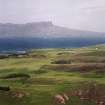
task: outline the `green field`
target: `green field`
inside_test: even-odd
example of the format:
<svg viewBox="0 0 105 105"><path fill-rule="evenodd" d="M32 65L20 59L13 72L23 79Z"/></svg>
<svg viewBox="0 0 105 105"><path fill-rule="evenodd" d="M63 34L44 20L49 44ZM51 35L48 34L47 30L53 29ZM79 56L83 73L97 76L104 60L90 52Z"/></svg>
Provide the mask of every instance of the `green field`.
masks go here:
<svg viewBox="0 0 105 105"><path fill-rule="evenodd" d="M100 45L98 46L94 46L81 48L71 49L37 49L31 50L29 51L29 55L25 56L17 57L12 57L1 59L0 60L0 86L6 87L10 87L10 91L6 91L0 90L0 105L59 105L55 102L54 97L55 95L64 93L69 94L77 90L82 89L82 90L90 88L92 88L88 86L92 86L89 84L100 84L101 86L98 91L101 93L101 90L104 94L105 78L105 47L104 45ZM93 100L82 100L76 96L73 96L68 98L70 99L64 104L67 105L96 105L96 102ZM101 88L102 86L103 90Z"/></svg>

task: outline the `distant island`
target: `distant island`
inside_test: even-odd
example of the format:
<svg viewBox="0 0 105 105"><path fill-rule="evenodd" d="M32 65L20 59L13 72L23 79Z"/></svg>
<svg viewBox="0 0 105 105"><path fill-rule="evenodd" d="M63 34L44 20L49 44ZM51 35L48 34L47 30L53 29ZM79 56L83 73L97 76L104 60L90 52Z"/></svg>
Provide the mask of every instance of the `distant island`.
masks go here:
<svg viewBox="0 0 105 105"><path fill-rule="evenodd" d="M4 23L6 24L0 23L0 49L1 51L8 50L23 50L37 48L63 48L80 47L92 45L105 43L105 33L95 32L88 31L84 31L73 29L71 29L55 25L51 22L50 21L46 22L37 22L22 24Z"/></svg>
<svg viewBox="0 0 105 105"><path fill-rule="evenodd" d="M52 38L56 37L54 38L59 37L57 38L66 37L102 37L100 36L104 37L103 36L105 37L105 33L95 32L79 30L66 28L64 27L54 25L52 22L48 21L49 22L37 22L22 24L4 23L6 24L0 23L0 37L10 37L8 38L13 37L35 37L33 38L38 37L51 38L54 37Z"/></svg>

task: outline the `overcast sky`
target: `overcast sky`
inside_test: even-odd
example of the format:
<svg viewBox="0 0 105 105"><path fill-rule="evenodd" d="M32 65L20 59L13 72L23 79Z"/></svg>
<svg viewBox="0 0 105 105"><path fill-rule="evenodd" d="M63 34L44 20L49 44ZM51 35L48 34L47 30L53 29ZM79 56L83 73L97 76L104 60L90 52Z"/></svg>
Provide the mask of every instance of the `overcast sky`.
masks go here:
<svg viewBox="0 0 105 105"><path fill-rule="evenodd" d="M52 21L54 24L71 28L76 29L87 30L105 32L105 0L0 0L0 22L5 23L9 22L16 23L25 23L30 22L47 21Z"/></svg>

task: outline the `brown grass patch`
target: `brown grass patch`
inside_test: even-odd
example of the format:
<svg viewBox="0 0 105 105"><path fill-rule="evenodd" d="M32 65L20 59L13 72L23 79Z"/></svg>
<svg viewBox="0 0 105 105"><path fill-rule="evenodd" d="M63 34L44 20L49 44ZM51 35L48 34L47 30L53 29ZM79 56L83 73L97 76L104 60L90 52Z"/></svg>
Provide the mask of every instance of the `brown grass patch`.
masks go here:
<svg viewBox="0 0 105 105"><path fill-rule="evenodd" d="M43 69L51 70L60 71L67 71L67 72L71 71L76 72L74 71L78 72L76 71L83 72L87 72L92 71L96 70L94 71L101 70L105 70L105 63L78 63L74 64L59 64L45 65L44 64Z"/></svg>

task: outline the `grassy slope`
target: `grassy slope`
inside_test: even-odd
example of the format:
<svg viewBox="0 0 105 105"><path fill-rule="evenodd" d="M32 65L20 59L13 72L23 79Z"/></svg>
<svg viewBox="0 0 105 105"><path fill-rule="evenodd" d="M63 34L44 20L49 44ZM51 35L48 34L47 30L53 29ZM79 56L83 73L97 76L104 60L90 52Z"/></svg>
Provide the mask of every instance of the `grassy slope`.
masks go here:
<svg viewBox="0 0 105 105"><path fill-rule="evenodd" d="M45 49L33 50L31 53L31 55L35 55L34 57L21 58L17 58L1 59L0 62L0 77L5 76L12 73L25 73L30 75L31 77L30 79L26 80L19 78L21 79L0 79L0 85L3 86L9 86L15 91L21 91L29 94L25 97L21 99L14 98L10 95L6 93L2 92L0 92L0 104L3 105L53 105L53 99L52 97L56 94L61 93L64 91L66 91L75 88L80 82L95 81L105 84L105 79L104 74L98 74L93 71L85 74L78 72L64 72L66 71L59 72L60 70L56 71L50 68L51 69L47 69L42 65L51 65L53 66L55 64L51 64L51 62L57 59L73 59L73 64L80 64L80 65L86 61L86 59L87 55L89 59L90 56L90 63L92 59L94 62L104 57L105 53L104 46L103 47L101 46L97 47L98 46L94 47L87 48L69 49ZM78 102L78 105L95 105L94 103L90 102L82 102L78 99L77 98L73 98L70 102L67 103L67 105L77 105ZM45 55L47 57L38 56L36 55ZM80 58L78 61L78 57L83 57L82 61ZM96 47L99 49L97 51ZM100 60L99 63L102 63ZM61 53L60 55L58 54ZM66 64L69 65L71 64Z"/></svg>

